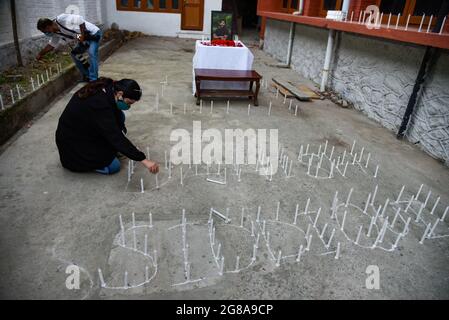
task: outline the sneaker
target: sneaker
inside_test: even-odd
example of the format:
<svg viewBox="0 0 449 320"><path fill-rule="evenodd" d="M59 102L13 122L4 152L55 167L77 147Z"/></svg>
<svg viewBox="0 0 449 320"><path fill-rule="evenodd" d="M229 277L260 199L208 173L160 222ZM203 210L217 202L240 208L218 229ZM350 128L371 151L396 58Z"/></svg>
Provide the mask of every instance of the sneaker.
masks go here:
<svg viewBox="0 0 449 320"><path fill-rule="evenodd" d="M90 81L88 77L84 76L83 77L83 78L79 80L78 79L78 83L89 83Z"/></svg>

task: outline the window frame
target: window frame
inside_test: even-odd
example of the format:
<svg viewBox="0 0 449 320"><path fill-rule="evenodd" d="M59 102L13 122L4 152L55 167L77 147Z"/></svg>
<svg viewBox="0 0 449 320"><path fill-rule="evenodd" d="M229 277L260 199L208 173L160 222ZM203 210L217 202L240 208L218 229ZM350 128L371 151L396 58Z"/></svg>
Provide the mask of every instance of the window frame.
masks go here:
<svg viewBox="0 0 449 320"><path fill-rule="evenodd" d="M399 25L405 26L407 22L408 15L411 14L409 25L420 25L423 16L414 16L413 13L415 9L416 5L416 0L404 0L406 1L403 12L401 13L401 17L399 21ZM381 23L387 23L388 21L389 13L384 12L384 16ZM427 26L430 20L430 16L426 16L423 25ZM377 0L376 5L380 8L382 1L386 0ZM392 15L392 22L396 23L397 15ZM432 26L436 24L436 18L434 15L432 22Z"/></svg>
<svg viewBox="0 0 449 320"><path fill-rule="evenodd" d="M292 6L292 0L287 0L287 8L283 7L283 3L281 3L280 7L282 12L288 13L292 13L299 10L298 9L298 8L294 8L290 7ZM299 8L299 0L298 2L298 6Z"/></svg>
<svg viewBox="0 0 449 320"><path fill-rule="evenodd" d="M327 15L327 10L324 9L324 1L326 0L321 0L319 16L325 18ZM343 0L336 0L336 8L333 10L337 10L337 11L342 9ZM381 0L377 0L379 1Z"/></svg>
<svg viewBox="0 0 449 320"><path fill-rule="evenodd" d="M121 5L121 0L116 0L116 10L119 11L143 12L168 13L174 13L178 14L182 13L182 0L179 0L178 3L179 8L175 9L172 9L173 2L172 1L174 0L166 0L167 2L167 8L165 9L161 9L159 5L159 0L153 0L154 2L154 8L149 10L148 6L148 2L143 6L139 8L135 7L135 4L137 0L129 0L127 8Z"/></svg>

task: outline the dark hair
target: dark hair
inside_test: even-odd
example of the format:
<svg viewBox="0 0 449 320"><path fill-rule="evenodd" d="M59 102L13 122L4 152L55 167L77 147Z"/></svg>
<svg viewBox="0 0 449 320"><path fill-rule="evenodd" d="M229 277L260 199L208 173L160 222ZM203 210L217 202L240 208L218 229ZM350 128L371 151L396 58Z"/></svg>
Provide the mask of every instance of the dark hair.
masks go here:
<svg viewBox="0 0 449 320"><path fill-rule="evenodd" d="M44 32L47 27L52 25L53 23L53 21L47 18L42 18L38 20L37 25L37 29L43 32Z"/></svg>
<svg viewBox="0 0 449 320"><path fill-rule="evenodd" d="M94 95L108 86L113 86L114 92L123 91L123 97L131 99L136 101L140 100L142 95L142 91L140 87L136 81L129 79L125 79L118 81L114 81L111 79L102 77L97 80L90 82L83 87L76 93L78 97L84 99Z"/></svg>
<svg viewBox="0 0 449 320"><path fill-rule="evenodd" d="M122 79L122 80L115 82L114 83L114 91L123 91L123 97L137 101L141 99L142 93L142 91L139 85L135 80L129 79Z"/></svg>

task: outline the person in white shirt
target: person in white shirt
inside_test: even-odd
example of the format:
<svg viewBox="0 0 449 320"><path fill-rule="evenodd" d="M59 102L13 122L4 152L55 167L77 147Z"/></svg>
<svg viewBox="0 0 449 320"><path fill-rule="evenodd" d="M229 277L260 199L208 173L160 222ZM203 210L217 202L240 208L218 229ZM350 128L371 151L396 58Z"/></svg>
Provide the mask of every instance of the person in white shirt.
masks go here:
<svg viewBox="0 0 449 320"><path fill-rule="evenodd" d="M99 45L102 35L99 28L95 25L85 20L82 16L71 14L62 14L53 19L43 18L38 20L37 29L44 33L50 40L47 46L41 50L37 56L38 60L42 59L47 53L53 50L62 44L69 44L70 42L77 41L77 46L72 50L71 55L76 65L83 77L83 82L96 81L98 78L99 54L98 55ZM87 51L89 55L89 61L88 65L84 64L81 57Z"/></svg>

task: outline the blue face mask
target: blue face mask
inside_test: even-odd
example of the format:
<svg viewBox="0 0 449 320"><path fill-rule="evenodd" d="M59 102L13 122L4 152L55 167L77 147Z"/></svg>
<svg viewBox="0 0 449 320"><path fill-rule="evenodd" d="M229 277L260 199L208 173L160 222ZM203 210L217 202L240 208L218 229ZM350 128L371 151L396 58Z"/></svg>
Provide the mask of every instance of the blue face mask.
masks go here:
<svg viewBox="0 0 449 320"><path fill-rule="evenodd" d="M45 34L44 32L45 36L50 37L53 35L51 32L45 32Z"/></svg>
<svg viewBox="0 0 449 320"><path fill-rule="evenodd" d="M130 109L130 105L129 105L122 100L118 100L117 102L117 106L120 110L125 111L129 110Z"/></svg>

